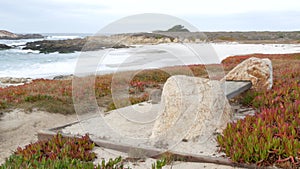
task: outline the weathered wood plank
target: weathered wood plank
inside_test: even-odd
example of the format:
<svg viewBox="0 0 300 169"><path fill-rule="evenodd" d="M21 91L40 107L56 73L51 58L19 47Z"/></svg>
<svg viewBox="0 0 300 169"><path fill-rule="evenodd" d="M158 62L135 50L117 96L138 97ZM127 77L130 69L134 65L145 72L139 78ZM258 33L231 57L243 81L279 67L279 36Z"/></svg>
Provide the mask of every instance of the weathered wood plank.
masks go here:
<svg viewBox="0 0 300 169"><path fill-rule="evenodd" d="M152 158L157 159L164 157L164 153L166 153L172 155L173 159L182 160L185 162L193 162L208 163L212 163L221 165L225 165L235 167L253 168L261 168L255 165L243 164L235 163L231 161L227 158L218 157L202 156L204 155L191 154L180 152L170 150L166 152L162 150L156 148L148 147L137 147L133 145L129 145L120 143L112 142L107 140L95 139L97 140L93 140L97 146L118 151L127 153L131 151L143 152L144 156ZM51 138L55 135L57 131L51 130L43 130L38 133L38 139L41 140L46 140ZM68 135L63 133L61 134L65 137L75 137L77 136ZM59 130L63 128L57 128ZM271 168L273 167L268 167Z"/></svg>

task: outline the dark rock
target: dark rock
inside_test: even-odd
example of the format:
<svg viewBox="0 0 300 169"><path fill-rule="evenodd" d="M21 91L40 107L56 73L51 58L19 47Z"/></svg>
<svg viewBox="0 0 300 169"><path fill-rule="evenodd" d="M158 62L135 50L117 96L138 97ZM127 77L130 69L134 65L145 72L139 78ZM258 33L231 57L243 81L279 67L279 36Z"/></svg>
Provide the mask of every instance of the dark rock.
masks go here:
<svg viewBox="0 0 300 169"><path fill-rule="evenodd" d="M83 47L86 41L85 41L82 39L71 39L69 40L46 40L30 42L26 43L26 45L23 49L39 50L42 53L50 53L54 52L65 53L70 53L76 51L81 51L82 47Z"/></svg>
<svg viewBox="0 0 300 169"><path fill-rule="evenodd" d="M72 80L73 79L73 75L72 74L70 75L59 75L54 77L53 80Z"/></svg>
<svg viewBox="0 0 300 169"><path fill-rule="evenodd" d="M77 39L57 40L46 40L31 42L26 43L26 45L23 49L39 50L42 53L50 53L54 52L65 53L71 53L77 51L92 51L99 50L105 48L124 48L128 47L128 46L121 44L116 44L112 42L105 42L95 38L89 37L91 38L86 38L82 39L78 38Z"/></svg>
<svg viewBox="0 0 300 169"><path fill-rule="evenodd" d="M182 25L176 25L167 30L158 30L152 32L191 32Z"/></svg>
<svg viewBox="0 0 300 169"><path fill-rule="evenodd" d="M0 50L11 49L12 47L4 44L0 44Z"/></svg>
<svg viewBox="0 0 300 169"><path fill-rule="evenodd" d="M171 28L166 31L168 32L191 32L187 29L183 27L185 26L180 25L176 25Z"/></svg>
<svg viewBox="0 0 300 169"><path fill-rule="evenodd" d="M40 34L17 34L19 40L20 39L40 39L45 37Z"/></svg>

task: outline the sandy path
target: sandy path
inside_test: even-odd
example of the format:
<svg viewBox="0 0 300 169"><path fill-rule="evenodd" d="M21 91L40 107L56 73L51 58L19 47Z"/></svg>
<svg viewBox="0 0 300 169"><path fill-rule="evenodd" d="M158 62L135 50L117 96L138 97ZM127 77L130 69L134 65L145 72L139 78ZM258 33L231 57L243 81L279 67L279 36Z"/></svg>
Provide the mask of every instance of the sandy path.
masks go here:
<svg viewBox="0 0 300 169"><path fill-rule="evenodd" d="M70 115L66 116L61 114L54 114L36 110L30 113L27 113L22 110L16 109L15 110L3 114L3 115L0 119L0 164L4 162L5 158L9 157L12 153L19 146L24 146L32 142L37 141L37 137L36 133L40 130L46 128L50 128L62 125L76 120L76 115Z"/></svg>

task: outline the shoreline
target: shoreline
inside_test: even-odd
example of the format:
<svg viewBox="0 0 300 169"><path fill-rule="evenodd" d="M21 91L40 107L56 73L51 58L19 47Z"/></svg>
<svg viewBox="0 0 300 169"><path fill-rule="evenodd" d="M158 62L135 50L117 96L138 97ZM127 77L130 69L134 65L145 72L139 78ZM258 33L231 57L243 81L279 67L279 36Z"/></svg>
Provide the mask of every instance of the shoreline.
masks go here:
<svg viewBox="0 0 300 169"><path fill-rule="evenodd" d="M153 45L138 45L134 48L120 49L116 49L111 51L109 56L105 57L104 61L97 69L99 75L114 73L117 70L124 71L151 68L161 68L179 65L202 64L220 64L225 58L233 56L248 55L255 53L268 54L287 54L300 53L300 44L246 44L224 43L215 43L205 46L212 49L208 52L213 54L215 58L202 57L204 58L198 58L189 54L189 57L185 56L185 53L191 53L181 44L171 43L167 44ZM13 72L9 73L4 70L0 71L0 77L15 77L17 78L26 77L34 79L52 79L56 76L67 76L74 73L76 66L78 56L73 55L74 59L64 62L59 61L47 63L47 69L43 68L43 64L40 65L43 75L38 75L38 74L31 76L32 72L36 72L38 68L27 66L29 67L19 70L23 72L18 72L18 70L14 70ZM94 52L84 52L78 55L84 57L90 55L88 54L103 55L107 50L102 50ZM176 55L169 53L169 51L177 50ZM90 58L94 61L98 61L102 58ZM98 64L92 63L95 70ZM43 57L47 57L48 54L44 56L40 56L36 54L38 58ZM196 49L204 50L203 46ZM202 59L208 62L206 63L202 63ZM49 72L55 69L55 73ZM160 50L165 52L156 52ZM60 57L64 57L62 53ZM148 58L143 55L149 56ZM88 74L94 74L94 72ZM12 75L20 74L16 76ZM201 44L197 45L201 46ZM63 70L65 71L58 71Z"/></svg>

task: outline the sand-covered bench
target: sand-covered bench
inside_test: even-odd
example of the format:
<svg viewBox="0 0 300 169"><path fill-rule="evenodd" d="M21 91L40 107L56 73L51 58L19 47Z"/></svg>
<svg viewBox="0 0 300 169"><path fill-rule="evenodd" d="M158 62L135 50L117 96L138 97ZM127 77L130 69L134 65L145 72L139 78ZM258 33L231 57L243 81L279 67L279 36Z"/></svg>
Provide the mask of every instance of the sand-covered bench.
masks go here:
<svg viewBox="0 0 300 169"><path fill-rule="evenodd" d="M218 148L215 139L215 134L221 132L232 119L233 113L228 100L251 88L265 87L269 89L271 85L272 73L272 68L269 61L255 58L243 62L244 67L237 66L234 70L227 75L236 74L239 76L244 73L244 78L234 79L230 79L228 75L222 81L212 80L202 78L179 75L170 77L164 85L161 101L157 104L147 102L118 109L112 111L106 115L97 116L70 124L55 128L40 131L38 134L40 140L49 138L54 135L59 131L64 135L71 137L88 133L93 140L98 146L123 152L126 152L129 156L137 158L142 157L147 157L158 158L166 151L186 160L186 161L215 163L229 165L238 165L221 156L224 154L217 153ZM230 81L225 81L228 77ZM250 61L251 65L247 64Z"/></svg>

